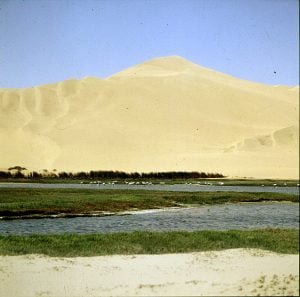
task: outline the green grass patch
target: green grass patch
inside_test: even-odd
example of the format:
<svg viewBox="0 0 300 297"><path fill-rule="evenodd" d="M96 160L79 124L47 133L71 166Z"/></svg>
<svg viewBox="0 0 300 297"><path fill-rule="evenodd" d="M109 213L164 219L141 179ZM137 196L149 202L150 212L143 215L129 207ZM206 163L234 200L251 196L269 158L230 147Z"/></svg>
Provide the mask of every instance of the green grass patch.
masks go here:
<svg viewBox="0 0 300 297"><path fill-rule="evenodd" d="M152 209L184 205L196 205L213 204L270 201L282 201L299 202L299 196L279 193L251 193L229 192L170 192L156 191L134 190L100 190L68 189L22 189L0 188L0 216L35 215L55 214L64 213L71 214L82 213L87 214L95 212L104 211L117 212L136 209Z"/></svg>
<svg viewBox="0 0 300 297"><path fill-rule="evenodd" d="M7 255L40 254L51 256L65 257L107 255L122 254L120 255L137 254L153 254L180 253L219 250L238 248L254 248L267 250L275 252L284 253L295 254L299 252L299 230L293 229L259 229L261 230L231 231L207 231L185 232L143 232L98 234L80 235L76 234L54 235L9 236L0 236L0 255Z"/></svg>

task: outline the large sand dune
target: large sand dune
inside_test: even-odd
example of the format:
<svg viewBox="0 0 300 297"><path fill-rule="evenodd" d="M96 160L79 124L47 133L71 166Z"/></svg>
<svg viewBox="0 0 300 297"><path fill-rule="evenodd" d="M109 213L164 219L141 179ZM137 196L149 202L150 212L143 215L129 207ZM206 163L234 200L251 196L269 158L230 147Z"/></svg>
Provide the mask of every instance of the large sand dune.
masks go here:
<svg viewBox="0 0 300 297"><path fill-rule="evenodd" d="M196 170L200 171L219 172L229 176L256 177L299 178L299 87L277 86L269 86L242 80L199 66L179 57L175 56L155 59L133 67L105 79L87 78L24 89L0 89L0 169L16 165L24 166L32 170L46 169L71 170L88 170L92 169L107 170L142 171Z"/></svg>

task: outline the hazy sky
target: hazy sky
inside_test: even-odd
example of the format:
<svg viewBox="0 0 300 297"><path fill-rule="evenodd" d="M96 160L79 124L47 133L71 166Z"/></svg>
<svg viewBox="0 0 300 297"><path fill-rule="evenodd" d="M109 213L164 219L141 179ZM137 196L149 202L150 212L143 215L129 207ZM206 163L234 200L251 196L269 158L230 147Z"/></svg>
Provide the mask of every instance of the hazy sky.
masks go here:
<svg viewBox="0 0 300 297"><path fill-rule="evenodd" d="M203 66L249 80L271 84L299 85L299 0L106 0L93 1L89 0L62 0L58 1L34 0L19 1L11 0L0 0L0 87L26 87L65 80L71 78L80 78L88 76L106 77L121 70L155 57L174 55L179 55Z"/></svg>

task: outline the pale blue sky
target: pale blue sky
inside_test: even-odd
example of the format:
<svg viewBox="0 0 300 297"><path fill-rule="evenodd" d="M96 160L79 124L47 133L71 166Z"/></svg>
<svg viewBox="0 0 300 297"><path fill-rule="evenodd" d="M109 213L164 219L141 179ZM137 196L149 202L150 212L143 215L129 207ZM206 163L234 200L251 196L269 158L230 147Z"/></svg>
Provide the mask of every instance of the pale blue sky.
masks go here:
<svg viewBox="0 0 300 297"><path fill-rule="evenodd" d="M93 1L89 0L62 0L58 1L34 0L17 1L13 0L0 0L0 87L27 87L69 79L89 76L106 77L121 70L155 57L174 55L179 55L203 66L249 80L275 85L280 84L299 85L299 0L106 0Z"/></svg>

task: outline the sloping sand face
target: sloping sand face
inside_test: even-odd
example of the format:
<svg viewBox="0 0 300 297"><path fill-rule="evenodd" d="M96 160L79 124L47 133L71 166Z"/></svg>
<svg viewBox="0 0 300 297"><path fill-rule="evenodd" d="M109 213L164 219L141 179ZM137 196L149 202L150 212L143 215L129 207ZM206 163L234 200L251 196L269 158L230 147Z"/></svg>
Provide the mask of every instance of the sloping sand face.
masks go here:
<svg viewBox="0 0 300 297"><path fill-rule="evenodd" d="M235 249L216 252L203 252L187 254L146 255L90 257L91 258L52 258L35 255L10 257L12 256L0 257L0 290L1 296L136 296L262 296L299 296L299 272L298 267L299 255L282 255L259 250L241 249Z"/></svg>
<svg viewBox="0 0 300 297"><path fill-rule="evenodd" d="M0 169L16 165L24 166L30 169L88 170L93 169L135 171L148 171L191 170L217 172L230 176L293 178L299 177L299 114L299 87L269 86L245 81L201 67L177 56L155 59L128 69L104 80L93 78L65 81L60 83L25 89L0 89Z"/></svg>

